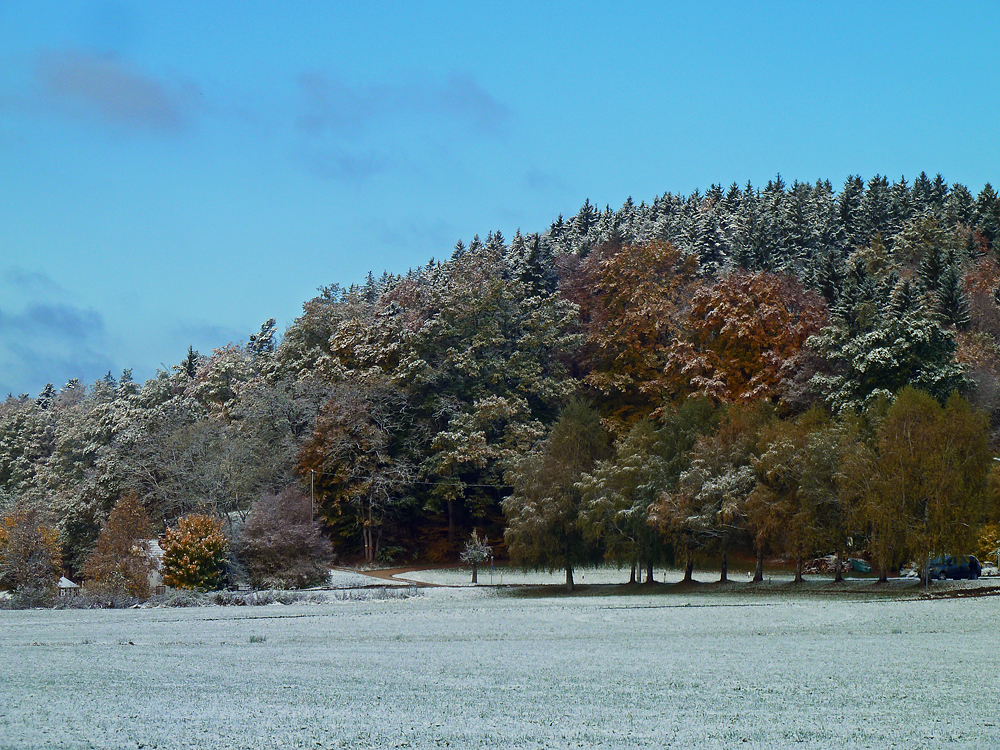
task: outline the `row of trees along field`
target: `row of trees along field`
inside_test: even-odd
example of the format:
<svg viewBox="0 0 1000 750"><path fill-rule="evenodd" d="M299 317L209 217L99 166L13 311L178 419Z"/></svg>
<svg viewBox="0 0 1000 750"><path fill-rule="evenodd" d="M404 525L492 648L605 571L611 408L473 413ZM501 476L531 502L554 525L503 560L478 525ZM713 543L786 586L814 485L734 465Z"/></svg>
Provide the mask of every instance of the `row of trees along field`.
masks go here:
<svg viewBox="0 0 1000 750"><path fill-rule="evenodd" d="M195 511L220 517L234 550L263 528L247 522L262 501L294 491L342 560L454 560L472 529L479 529L500 555L527 566L566 568L601 559L644 568L709 554L726 561L731 553L801 559L833 552L867 553L882 572L931 552L972 552L983 528L996 546L997 490L991 469L1000 415L1000 200L988 184L975 197L966 187L922 174L913 182L850 177L838 194L827 181L722 187L599 211L587 201L571 219L560 217L543 233L487 236L456 245L449 259L345 288L324 286L281 337L271 319L245 343L230 344L205 357L191 348L181 362L140 385L127 371L86 386L77 381L0 404L0 515L55 531L63 570L79 576L118 500L134 495L159 533ZM287 504L267 512L268 528L301 523Z"/></svg>

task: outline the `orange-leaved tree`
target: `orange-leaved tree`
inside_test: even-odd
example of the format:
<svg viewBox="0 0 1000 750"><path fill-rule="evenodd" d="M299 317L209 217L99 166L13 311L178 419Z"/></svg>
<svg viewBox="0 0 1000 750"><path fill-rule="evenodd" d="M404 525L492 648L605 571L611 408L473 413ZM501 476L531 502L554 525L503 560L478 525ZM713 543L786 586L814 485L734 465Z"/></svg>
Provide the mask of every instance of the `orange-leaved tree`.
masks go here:
<svg viewBox="0 0 1000 750"><path fill-rule="evenodd" d="M655 410L662 402L664 391L664 367L692 287L697 284L697 262L693 256L685 256L672 244L655 241L640 244L605 248L592 252L564 285L563 293L579 306L586 333L585 366L589 371L583 381L599 394L598 404L609 425L622 434L632 425Z"/></svg>
<svg viewBox="0 0 1000 750"><path fill-rule="evenodd" d="M679 394L707 396L719 402L748 402L764 399L773 400L783 392L783 383L794 371L797 357L808 337L818 332L827 321L826 305L819 295L804 290L798 282L789 277L760 272L756 273L734 273L694 292L685 324L685 335L673 342L665 368L673 391Z"/></svg>
<svg viewBox="0 0 1000 750"><path fill-rule="evenodd" d="M101 594L114 597L146 597L149 592L149 576L155 566L149 547L149 540L152 533L150 521L137 495L130 492L117 502L101 532L94 549L81 567L81 575L92 582L93 587Z"/></svg>

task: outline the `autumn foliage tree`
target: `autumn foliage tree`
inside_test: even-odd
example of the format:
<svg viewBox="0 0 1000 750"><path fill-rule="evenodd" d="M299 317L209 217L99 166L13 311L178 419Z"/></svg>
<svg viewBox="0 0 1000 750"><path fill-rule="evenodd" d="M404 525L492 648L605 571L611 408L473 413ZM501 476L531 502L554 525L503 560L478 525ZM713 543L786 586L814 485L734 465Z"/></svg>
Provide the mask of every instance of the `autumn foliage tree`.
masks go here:
<svg viewBox="0 0 1000 750"><path fill-rule="evenodd" d="M175 588L210 590L218 589L222 583L229 546L219 519L211 515L196 513L181 517L176 528L167 530L161 564L164 583Z"/></svg>
<svg viewBox="0 0 1000 750"><path fill-rule="evenodd" d="M376 561L385 525L400 500L399 494L413 479L414 469L403 448L407 410L405 394L382 377L374 377L362 383L343 382L331 389L331 395L318 416L313 436L300 452L298 470L301 476L313 479L321 513L328 527L345 543L359 532L366 562Z"/></svg>
<svg viewBox="0 0 1000 750"><path fill-rule="evenodd" d="M803 560L814 553L842 548L844 514L837 479L840 439L839 428L829 423L827 415L818 407L794 419L774 422L761 431L759 454L754 460L757 483L747 500L746 511L751 526L761 536L778 542L795 560L795 582L802 582Z"/></svg>
<svg viewBox="0 0 1000 750"><path fill-rule="evenodd" d="M299 588L322 581L328 575L328 566L333 556L329 541L323 536L319 525L311 518L311 501L309 496L290 487L277 494L266 494L256 501L241 532L238 548L239 557L255 586Z"/></svg>
<svg viewBox="0 0 1000 750"><path fill-rule="evenodd" d="M657 241L648 242L620 247L610 246L592 253L564 286L564 293L579 305L586 332L585 356L589 371L584 380L599 396L600 411L620 433L660 405L665 391L664 368L692 286L696 283L697 261L693 256L682 254L673 244Z"/></svg>
<svg viewBox="0 0 1000 750"><path fill-rule="evenodd" d="M152 531L149 519L137 495L131 493L122 497L115 505L97 540L96 546L81 568L81 575L90 582L90 586L96 593L113 598L134 597L147 597L149 592L149 575L156 568L148 546Z"/></svg>
<svg viewBox="0 0 1000 750"><path fill-rule="evenodd" d="M809 336L818 333L826 321L826 305L818 294L804 290L798 282L789 277L766 273L734 273L695 291L684 324L684 335L672 343L666 366L673 392L702 394L719 402L750 402L762 399L774 399L782 393L783 383L795 369L796 358Z"/></svg>
<svg viewBox="0 0 1000 750"><path fill-rule="evenodd" d="M35 515L25 510L18 510L0 520L0 587L10 590L18 594L27 594L34 591L41 592L52 591L60 576L60 560L58 534L52 529L40 523Z"/></svg>
<svg viewBox="0 0 1000 750"><path fill-rule="evenodd" d="M991 456L988 445L988 425L984 415L973 411L967 401L956 394L943 406L929 394L904 387L888 412L878 434L877 493L868 496L868 516L876 532L901 537L909 554L923 562L931 553L952 554L976 548L979 525L984 520Z"/></svg>

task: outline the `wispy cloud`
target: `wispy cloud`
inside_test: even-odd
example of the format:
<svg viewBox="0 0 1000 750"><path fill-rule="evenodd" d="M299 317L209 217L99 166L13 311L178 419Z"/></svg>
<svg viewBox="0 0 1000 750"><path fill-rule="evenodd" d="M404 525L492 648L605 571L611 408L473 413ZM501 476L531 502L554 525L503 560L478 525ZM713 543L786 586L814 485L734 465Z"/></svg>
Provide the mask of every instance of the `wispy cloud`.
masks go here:
<svg viewBox="0 0 1000 750"><path fill-rule="evenodd" d="M116 365L108 356L88 346L56 347L41 345L41 342L26 342L17 341L6 343L0 350L0 362L3 366L0 378L0 399L10 393L17 397L25 387L34 395L41 391L45 383L49 382L59 387L75 377L86 383L92 383L106 373L116 371Z"/></svg>
<svg viewBox="0 0 1000 750"><path fill-rule="evenodd" d="M301 148L301 156L309 171L319 177L335 179L345 182L362 182L394 165L391 159L373 154L355 156L344 150L311 146Z"/></svg>
<svg viewBox="0 0 1000 750"><path fill-rule="evenodd" d="M193 111L199 106L200 91L191 81L166 82L137 69L132 63L115 55L73 50L50 50L38 53L33 70L33 79L43 100L69 116L96 117L109 125L172 134L179 133L191 127Z"/></svg>
<svg viewBox="0 0 1000 750"><path fill-rule="evenodd" d="M307 169L316 176L359 184L384 171L413 169L419 158L413 151L432 144L443 133L464 132L474 137L498 137L512 117L512 112L470 77L457 75L444 82L425 82L352 86L322 72L308 72L298 76L299 96L296 124L300 139L297 153Z"/></svg>
<svg viewBox="0 0 1000 750"><path fill-rule="evenodd" d="M455 75L443 85L424 83L398 85L382 84L352 87L318 71L301 74L298 80L301 97L298 125L305 134L314 135L329 132L345 135L358 135L373 121L418 115L441 117L465 123L475 132L488 135L497 134L512 117L510 109L492 96L470 76Z"/></svg>
<svg viewBox="0 0 1000 750"><path fill-rule="evenodd" d="M448 248L457 238L451 235L455 229L443 221L438 221L430 223L414 219L391 222L380 219L375 219L369 223L374 235L386 245L398 247L415 247L424 246L428 248ZM373 268L372 271L381 270ZM429 249L428 253L433 251Z"/></svg>
<svg viewBox="0 0 1000 750"><path fill-rule="evenodd" d="M445 88L432 94L427 101L427 108L431 111L440 110L448 113L457 118L467 119L476 131L494 135L511 117L511 111L482 88L470 76L453 76Z"/></svg>
<svg viewBox="0 0 1000 750"><path fill-rule="evenodd" d="M61 339L82 339L104 333L104 319L97 311L80 309L70 305L40 303L36 302L30 304L21 312L13 314L0 310L0 333L6 338L13 333L19 337L53 337Z"/></svg>
<svg viewBox="0 0 1000 750"><path fill-rule="evenodd" d="M36 271L28 271L18 265L5 270L2 278L4 283L24 293L31 295L53 297L64 293L63 289L47 274Z"/></svg>
<svg viewBox="0 0 1000 750"><path fill-rule="evenodd" d="M40 389L46 381L59 385L75 377L89 383L114 368L112 359L101 351L106 346L105 323L102 315L93 310L80 308L69 304L33 301L16 311L0 310L0 391L0 397L13 390ZM11 269L4 274L4 280L36 293L51 293L59 288L44 274Z"/></svg>

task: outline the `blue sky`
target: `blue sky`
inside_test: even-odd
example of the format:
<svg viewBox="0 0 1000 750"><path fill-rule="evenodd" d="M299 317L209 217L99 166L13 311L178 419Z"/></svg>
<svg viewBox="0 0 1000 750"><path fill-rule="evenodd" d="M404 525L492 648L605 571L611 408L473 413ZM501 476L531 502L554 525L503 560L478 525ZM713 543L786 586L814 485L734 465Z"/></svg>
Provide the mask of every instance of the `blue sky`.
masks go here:
<svg viewBox="0 0 1000 750"><path fill-rule="evenodd" d="M995 2L929 3L631 3L495 3L481 9L470 3L175 2L0 2L0 395L30 393L77 376L86 382L130 366L140 380L183 359L189 344L202 352L245 339L271 316L283 331L322 284L361 282L368 270L398 272L449 254L456 240L490 232L543 231L558 214L572 215L587 198L599 206L750 180L761 185L780 172L787 181L829 178L838 189L849 174L915 177L922 169L968 185L975 195L987 181L1000 182L996 42L1000 35L1000 5Z"/></svg>

